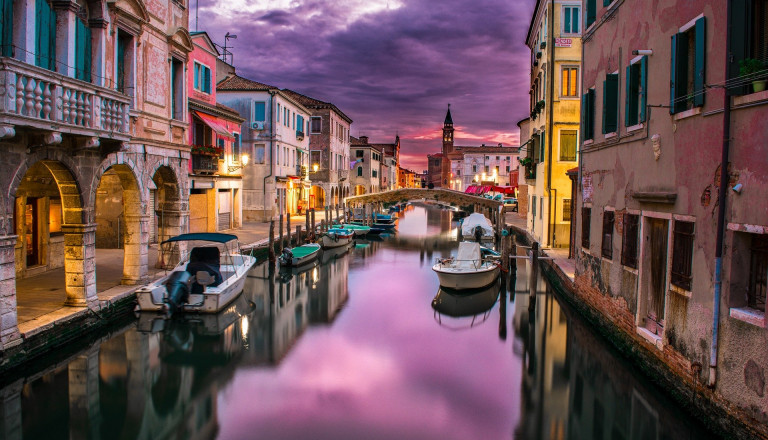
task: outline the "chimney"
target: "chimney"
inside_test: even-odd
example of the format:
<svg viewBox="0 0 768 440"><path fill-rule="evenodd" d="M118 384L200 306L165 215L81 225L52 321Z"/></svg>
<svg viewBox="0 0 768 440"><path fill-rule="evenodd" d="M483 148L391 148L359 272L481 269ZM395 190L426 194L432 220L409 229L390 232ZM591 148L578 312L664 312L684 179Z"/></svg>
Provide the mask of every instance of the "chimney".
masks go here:
<svg viewBox="0 0 768 440"><path fill-rule="evenodd" d="M362 144L368 144L368 136L360 136L359 139Z"/></svg>

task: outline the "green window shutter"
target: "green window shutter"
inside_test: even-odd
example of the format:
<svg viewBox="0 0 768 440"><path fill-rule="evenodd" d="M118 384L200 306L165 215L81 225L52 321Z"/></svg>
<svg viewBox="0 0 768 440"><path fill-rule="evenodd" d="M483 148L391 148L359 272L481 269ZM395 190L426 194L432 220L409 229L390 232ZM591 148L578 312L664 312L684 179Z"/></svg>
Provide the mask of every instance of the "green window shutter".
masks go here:
<svg viewBox="0 0 768 440"><path fill-rule="evenodd" d="M117 43L117 73L116 86L118 91L125 94L125 52L126 48L125 39L118 36Z"/></svg>
<svg viewBox="0 0 768 440"><path fill-rule="evenodd" d="M748 40L750 24L750 12L752 9L752 0L731 0L731 21L730 25L732 30L729 40L729 54L728 79L738 78L739 74L739 62L748 57L748 50L749 44ZM735 95L739 95L749 93L749 85L732 87L728 89L729 93ZM737 30L744 30L743 32Z"/></svg>
<svg viewBox="0 0 768 440"><path fill-rule="evenodd" d="M546 136L544 131L542 131L540 139L541 140L540 145L540 162L544 162L545 153L546 149L546 145L545 142Z"/></svg>
<svg viewBox="0 0 768 440"><path fill-rule="evenodd" d="M587 5L586 18L586 26L584 27L589 27L596 19L596 0L586 0Z"/></svg>
<svg viewBox="0 0 768 440"><path fill-rule="evenodd" d="M55 58L55 44L52 44L55 38L55 13L46 0L36 0L36 60L35 64L40 67L50 70L55 70L55 65L53 61Z"/></svg>
<svg viewBox="0 0 768 440"><path fill-rule="evenodd" d="M646 118L647 96L647 56L642 56L640 64L640 88L639 92L640 102L640 109L639 122L645 122Z"/></svg>
<svg viewBox="0 0 768 440"><path fill-rule="evenodd" d="M625 74L625 126L632 126L631 121L630 112L632 104L631 79L631 65L626 67Z"/></svg>
<svg viewBox="0 0 768 440"><path fill-rule="evenodd" d="M265 117L266 111L265 102L261 101L259 101L254 103L254 121L265 121Z"/></svg>
<svg viewBox="0 0 768 440"><path fill-rule="evenodd" d="M589 139L594 139L595 110L595 90L591 88L588 92L588 105L587 114L589 123L588 128Z"/></svg>
<svg viewBox="0 0 768 440"><path fill-rule="evenodd" d="M76 47L75 72L75 77L78 79L89 82L91 81L91 30L84 22L77 18L75 21Z"/></svg>
<svg viewBox="0 0 768 440"><path fill-rule="evenodd" d="M603 0L603 6L609 6L611 4L613 0Z"/></svg>
<svg viewBox="0 0 768 440"><path fill-rule="evenodd" d="M579 15L580 7L576 7L572 9L573 18L572 16L572 20L573 25L572 32L574 33L579 33L580 18Z"/></svg>
<svg viewBox="0 0 768 440"><path fill-rule="evenodd" d="M676 113L675 99L676 97L676 82L677 62L677 43L680 38L679 38L678 34L673 34L671 38L671 52L670 75L670 114Z"/></svg>
<svg viewBox="0 0 768 440"><path fill-rule="evenodd" d="M587 108L588 94L584 93L582 96L581 109L581 127L583 140L589 139L587 131L588 120L587 115Z"/></svg>
<svg viewBox="0 0 768 440"><path fill-rule="evenodd" d="M565 7L563 11L564 13L564 33L570 33L571 31L571 8L569 7Z"/></svg>
<svg viewBox="0 0 768 440"><path fill-rule="evenodd" d="M210 68L206 67L204 67L204 90L205 92L210 94L211 92L211 73Z"/></svg>
<svg viewBox="0 0 768 440"><path fill-rule="evenodd" d="M603 97L602 120L602 133L605 134L611 132L607 130L607 121L608 103L607 99L608 95L608 89L607 80L603 82Z"/></svg>
<svg viewBox="0 0 768 440"><path fill-rule="evenodd" d="M695 23L694 77L694 106L703 106L705 99L705 92L704 88L705 80L706 42L706 18L701 16Z"/></svg>
<svg viewBox="0 0 768 440"><path fill-rule="evenodd" d="M618 74L608 74L604 83L603 110L603 133L612 133L617 131L618 127Z"/></svg>
<svg viewBox="0 0 768 440"><path fill-rule="evenodd" d="M194 64L193 73L193 87L196 89L200 90L200 82L199 84L200 79L199 77L200 65L196 63Z"/></svg>
<svg viewBox="0 0 768 440"><path fill-rule="evenodd" d="M13 0L0 0L0 55L3 56L8 57L12 56L12 44L13 22Z"/></svg>

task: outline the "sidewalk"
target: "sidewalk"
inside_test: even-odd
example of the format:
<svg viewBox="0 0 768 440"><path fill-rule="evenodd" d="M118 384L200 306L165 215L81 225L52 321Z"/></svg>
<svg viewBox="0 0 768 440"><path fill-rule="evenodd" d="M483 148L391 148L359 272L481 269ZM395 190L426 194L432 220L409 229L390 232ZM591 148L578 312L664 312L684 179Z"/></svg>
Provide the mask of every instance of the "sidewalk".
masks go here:
<svg viewBox="0 0 768 440"><path fill-rule="evenodd" d="M566 248L542 248L542 253L546 256L551 257L554 264L572 283L575 281L575 259L568 259L569 250ZM528 236L529 240L533 241L533 239L528 231L526 219L519 216L517 212L506 212L504 217L506 226L512 226Z"/></svg>

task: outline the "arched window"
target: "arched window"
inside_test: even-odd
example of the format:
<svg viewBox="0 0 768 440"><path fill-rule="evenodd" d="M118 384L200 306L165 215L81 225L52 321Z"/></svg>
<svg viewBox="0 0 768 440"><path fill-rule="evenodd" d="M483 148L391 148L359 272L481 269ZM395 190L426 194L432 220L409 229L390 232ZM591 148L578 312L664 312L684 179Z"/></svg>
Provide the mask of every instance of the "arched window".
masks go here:
<svg viewBox="0 0 768 440"><path fill-rule="evenodd" d="M357 175L358 177L362 177L363 175L363 171L361 166L359 166L357 170Z"/></svg>

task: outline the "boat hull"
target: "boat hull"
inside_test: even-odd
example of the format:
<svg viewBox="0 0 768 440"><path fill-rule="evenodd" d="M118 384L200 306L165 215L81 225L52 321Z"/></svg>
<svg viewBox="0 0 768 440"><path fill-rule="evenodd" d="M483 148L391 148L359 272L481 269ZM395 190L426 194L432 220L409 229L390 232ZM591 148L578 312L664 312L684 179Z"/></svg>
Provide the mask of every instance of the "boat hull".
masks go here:
<svg viewBox="0 0 768 440"><path fill-rule="evenodd" d="M437 273L440 285L444 287L457 290L474 289L485 287L493 283L500 276L500 266L497 264L487 264L477 270L467 271L460 271L439 263L433 265L433 270Z"/></svg>
<svg viewBox="0 0 768 440"><path fill-rule="evenodd" d="M320 249L321 251L321 246L318 245L316 250L309 254L302 256L294 256L289 259L284 258L284 254L279 257L279 261L281 266L292 267L297 267L311 262L315 260L319 255Z"/></svg>
<svg viewBox="0 0 768 440"><path fill-rule="evenodd" d="M320 244L323 249L329 249L341 247L349 245L352 240L354 236L354 233L348 236L344 236L338 235L334 240L334 237L330 235L324 235L320 237Z"/></svg>

